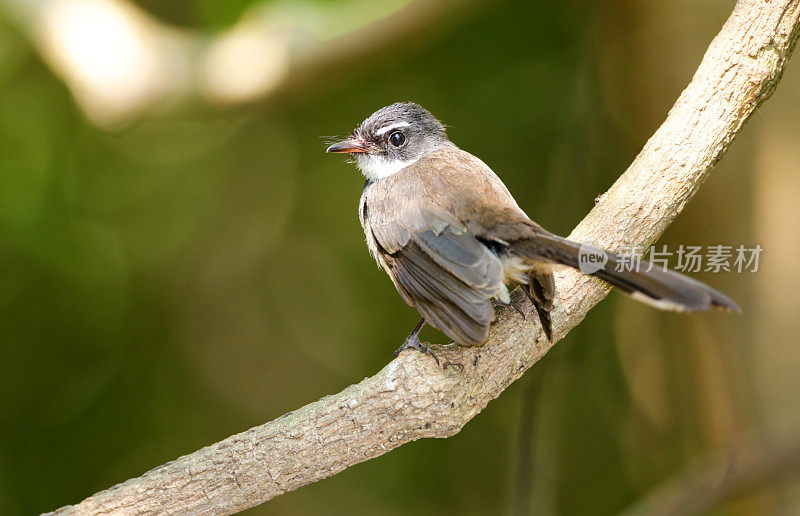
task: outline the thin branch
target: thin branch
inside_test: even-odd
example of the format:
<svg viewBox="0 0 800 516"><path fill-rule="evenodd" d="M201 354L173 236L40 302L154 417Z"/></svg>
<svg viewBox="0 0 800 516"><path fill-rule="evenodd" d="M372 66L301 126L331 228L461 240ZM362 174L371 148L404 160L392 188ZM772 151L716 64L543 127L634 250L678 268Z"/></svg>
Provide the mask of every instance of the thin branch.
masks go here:
<svg viewBox="0 0 800 516"><path fill-rule="evenodd" d="M59 511L63 514L132 513L234 513L339 472L352 465L377 457L407 442L426 437L449 437L458 431L551 348L532 317L524 320L512 309L501 312L486 344L480 348L436 350L441 359L455 365L442 369L420 353L404 353L372 377L279 418L178 459ZM594 242L611 250L630 245L650 245L682 210L757 107L773 92L795 43L800 25L800 0L742 0L710 46L696 74L663 123L632 164L570 235L573 240ZM572 271L562 271L556 276L559 298L553 315L554 341L564 337L609 290L603 283Z"/></svg>
<svg viewBox="0 0 800 516"><path fill-rule="evenodd" d="M749 443L696 461L685 471L680 473L657 488L642 500L624 512L624 516L663 516L701 514L718 507L723 503L752 493L781 481L787 481L800 476L800 441L788 443Z"/></svg>

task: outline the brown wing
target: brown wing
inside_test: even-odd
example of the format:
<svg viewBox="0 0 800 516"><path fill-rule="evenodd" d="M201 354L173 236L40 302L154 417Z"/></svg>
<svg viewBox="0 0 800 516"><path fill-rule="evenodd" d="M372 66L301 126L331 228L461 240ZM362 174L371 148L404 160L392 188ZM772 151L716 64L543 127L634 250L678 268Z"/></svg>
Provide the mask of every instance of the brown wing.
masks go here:
<svg viewBox="0 0 800 516"><path fill-rule="evenodd" d="M490 300L499 294L503 286L502 262L486 244L492 231L489 221L501 217L508 221L513 237L516 231L530 233L525 224L532 224L518 207L500 181L479 159L457 150L434 154L399 172L368 187L365 195L362 219L370 248L391 277L406 302L416 307L427 321L461 344L470 345L481 344L485 339L494 315Z"/></svg>
<svg viewBox="0 0 800 516"><path fill-rule="evenodd" d="M485 341L494 313L490 300L495 294L499 284L501 272L500 261L479 242L465 234L456 235L447 228L438 235L429 230L420 234L412 235L412 239L404 247L393 254L385 256L387 270L398 288L428 322L462 345L477 345Z"/></svg>

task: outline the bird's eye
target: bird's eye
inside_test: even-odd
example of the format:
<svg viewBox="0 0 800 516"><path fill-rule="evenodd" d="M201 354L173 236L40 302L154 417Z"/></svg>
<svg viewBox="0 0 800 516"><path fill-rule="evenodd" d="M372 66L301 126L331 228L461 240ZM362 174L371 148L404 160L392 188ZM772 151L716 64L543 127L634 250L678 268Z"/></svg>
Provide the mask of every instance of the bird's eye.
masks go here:
<svg viewBox="0 0 800 516"><path fill-rule="evenodd" d="M400 147L405 141L405 137L403 133L399 131L394 131L389 137L389 141L392 145L396 147Z"/></svg>

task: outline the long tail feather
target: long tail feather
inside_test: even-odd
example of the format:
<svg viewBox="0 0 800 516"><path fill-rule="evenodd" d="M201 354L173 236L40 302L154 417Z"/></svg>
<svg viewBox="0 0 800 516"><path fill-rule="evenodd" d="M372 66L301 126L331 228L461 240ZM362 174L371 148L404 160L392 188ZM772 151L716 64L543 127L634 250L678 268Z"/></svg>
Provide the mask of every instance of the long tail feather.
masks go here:
<svg viewBox="0 0 800 516"><path fill-rule="evenodd" d="M638 267L627 267L630 261L618 255L589 246L585 246L552 234L538 234L530 238L511 243L510 250L516 254L534 260L545 260L569 266L600 278L637 299L661 309L693 312L704 311L715 308L741 313L741 310L733 300L716 290L683 274L656 266L650 267L648 261L642 260ZM583 266L580 261L581 255L589 251L604 253L608 260L598 268Z"/></svg>

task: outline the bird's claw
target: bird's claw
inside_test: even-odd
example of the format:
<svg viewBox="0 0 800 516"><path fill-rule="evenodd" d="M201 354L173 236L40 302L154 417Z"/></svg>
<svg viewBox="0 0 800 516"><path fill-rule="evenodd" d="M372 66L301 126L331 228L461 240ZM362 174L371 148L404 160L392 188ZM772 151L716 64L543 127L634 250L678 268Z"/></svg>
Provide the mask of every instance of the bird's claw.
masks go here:
<svg viewBox="0 0 800 516"><path fill-rule="evenodd" d="M402 346L395 351L395 359L399 356L401 352L411 349L418 350L424 354L429 355L433 358L438 366L440 366L439 360L435 353L431 350L425 344L421 343L418 336L413 334L407 338Z"/></svg>
<svg viewBox="0 0 800 516"><path fill-rule="evenodd" d="M493 301L493 305L495 308L502 307L512 306L521 316L523 320L527 320L525 313L521 308L514 300L510 300L509 303L505 303L497 299Z"/></svg>

